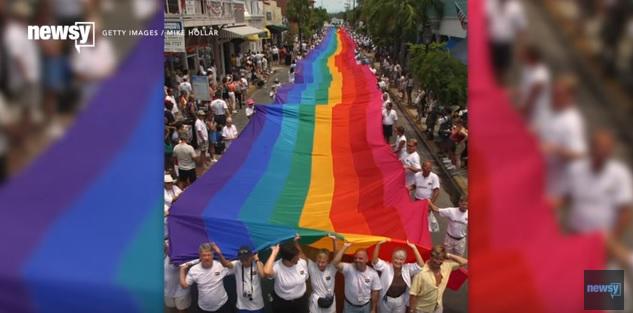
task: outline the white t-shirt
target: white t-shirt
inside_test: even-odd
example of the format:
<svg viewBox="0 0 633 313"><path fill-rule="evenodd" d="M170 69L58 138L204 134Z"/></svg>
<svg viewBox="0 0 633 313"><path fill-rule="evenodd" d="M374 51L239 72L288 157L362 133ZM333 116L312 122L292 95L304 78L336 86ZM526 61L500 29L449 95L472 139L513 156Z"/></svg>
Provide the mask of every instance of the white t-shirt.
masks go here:
<svg viewBox="0 0 633 313"><path fill-rule="evenodd" d="M235 125L231 125L230 127L227 125L225 125L222 130L222 136L226 139L236 139L238 135L238 133L237 129Z"/></svg>
<svg viewBox="0 0 633 313"><path fill-rule="evenodd" d="M178 113L179 111L175 98L172 96L167 95L166 97L165 95L165 100L171 102L173 105L171 112L174 114Z"/></svg>
<svg viewBox="0 0 633 313"><path fill-rule="evenodd" d="M541 139L544 143L561 147L579 154L584 154L587 149L584 122L580 111L574 106L566 108L562 111L553 111L545 123L541 127L539 131ZM559 157L551 155L546 157L547 169L547 188L550 194L557 194L561 186L563 177L567 164L565 160Z"/></svg>
<svg viewBox="0 0 633 313"><path fill-rule="evenodd" d="M327 265L324 271L321 271L316 263L311 260L308 260L308 268L313 294L313 296L320 297L325 297L328 295L333 295L334 291L336 271L336 267L331 264Z"/></svg>
<svg viewBox="0 0 633 313"><path fill-rule="evenodd" d="M542 124L546 123L551 113L551 79L549 70L545 64L537 64L532 66L527 65L523 68L520 86L521 103L524 104L530 93L530 91L535 85L539 84L543 85L539 95L534 99L531 116L529 118L529 123L532 128L536 129L540 129Z"/></svg>
<svg viewBox="0 0 633 313"><path fill-rule="evenodd" d="M398 156L399 159L402 159L404 156L406 152L406 137L403 133L402 135L397 137L394 144L393 149L394 153L398 148L399 144L403 141L405 142L405 144L402 148Z"/></svg>
<svg viewBox="0 0 633 313"><path fill-rule="evenodd" d="M380 296L380 300L384 297L392 283L394 276L394 268L392 263L386 262L382 259L378 259L378 262L373 266L375 270L381 272L380 278L382 286ZM408 303L409 294L408 290L411 285L411 281L413 277L422 269L417 263L407 263L402 265L401 273L404 281L408 289L404 293L404 303Z"/></svg>
<svg viewBox="0 0 633 313"><path fill-rule="evenodd" d="M252 116L255 112L255 111L254 107L250 107L248 105L245 109L246 116L248 117Z"/></svg>
<svg viewBox="0 0 633 313"><path fill-rule="evenodd" d="M432 194L434 189L440 188L440 182L439 178L435 173L431 172L429 174L426 178L423 174L421 171L414 174L414 182L416 186L415 193L415 199L431 199Z"/></svg>
<svg viewBox="0 0 633 313"><path fill-rule="evenodd" d="M368 266L366 268L364 272L359 272L354 265L347 263L341 263L343 267L342 272L345 279L345 286L344 290L345 298L353 304L356 305L361 305L365 304L371 300L371 292L374 291L381 290L382 287L379 276L375 270Z"/></svg>
<svg viewBox="0 0 633 313"><path fill-rule="evenodd" d="M240 310L246 310L253 311L263 309L264 303L261 286L261 278L258 274L257 270L257 266L255 262L249 267L245 267L243 270L244 274L244 278L242 281L242 263L238 260L232 261L233 267L232 271L235 275L236 282L237 302L237 308ZM252 302L248 297L244 297L244 290L248 294L252 295Z"/></svg>
<svg viewBox="0 0 633 313"><path fill-rule="evenodd" d="M178 197L182 191L178 186L174 185L173 185L171 190L164 189L164 208L165 214L167 214L172 204L174 198Z"/></svg>
<svg viewBox="0 0 633 313"><path fill-rule="evenodd" d="M224 100L220 99L216 99L211 102L210 106L212 111L214 115L225 115L227 110L228 110L228 106L226 102Z"/></svg>
<svg viewBox="0 0 633 313"><path fill-rule="evenodd" d="M275 262L273 266L274 290L277 295L283 299L290 300L298 299L304 295L306 291L306 282L308 278L308 272L307 263L304 259L300 259L297 264L290 267L288 267L282 264L282 260L280 259Z"/></svg>
<svg viewBox="0 0 633 313"><path fill-rule="evenodd" d="M96 38L97 43L94 48L82 49L80 54L74 50L71 60L73 71L91 80L99 80L107 78L116 68L116 53L113 45L110 39L104 37L100 38Z"/></svg>
<svg viewBox="0 0 633 313"><path fill-rule="evenodd" d="M405 145L404 151L401 156L401 161L404 166L413 166L414 168L421 169L421 166L419 154L415 151L412 153L407 153ZM412 185L416 181L414 177L415 173L407 169L405 174L406 176L406 185L408 186Z"/></svg>
<svg viewBox="0 0 633 313"><path fill-rule="evenodd" d="M486 0L486 12L489 23L488 24L488 28L491 40L494 42L511 43L515 41L518 33L526 29L527 25L527 19L520 1L514 0L508 0L505 5L501 5L499 0Z"/></svg>
<svg viewBox="0 0 633 313"><path fill-rule="evenodd" d="M178 162L178 168L182 170L188 170L195 169L196 165L194 160L195 156L195 152L194 148L190 145L186 143L179 143L174 147L173 154L176 158Z"/></svg>
<svg viewBox="0 0 633 313"><path fill-rule="evenodd" d="M467 233L468 219L468 211L463 212L457 207L452 207L448 208L444 208L439 210L439 215L448 219L447 233L452 237L461 238L466 237Z"/></svg>
<svg viewBox="0 0 633 313"><path fill-rule="evenodd" d="M179 281L179 267L174 265L170 264L170 259L166 256L164 259L164 297L170 297L177 298L185 296L189 293L189 288L184 289L180 286Z"/></svg>
<svg viewBox="0 0 633 313"><path fill-rule="evenodd" d="M562 193L570 196L571 200L570 208L569 223L572 230L582 233L612 229L615 224L620 208L624 205L633 203L633 181L629 168L621 162L616 160L609 160L600 172L594 172L590 165L591 161L588 158L576 161L569 166L565 175Z"/></svg>
<svg viewBox="0 0 633 313"><path fill-rule="evenodd" d="M200 308L206 311L215 311L221 308L228 300L228 296L224 287L223 282L224 277L231 274L230 270L224 267L218 261L213 261L211 268L203 268L201 263L192 266L186 277L186 282L188 285L197 284L198 292L198 304Z"/></svg>
<svg viewBox="0 0 633 313"><path fill-rule="evenodd" d="M204 142L208 142L208 130L205 122L200 119L196 119L195 126L196 133L197 137L197 140L198 144L202 144Z"/></svg>
<svg viewBox="0 0 633 313"><path fill-rule="evenodd" d="M192 89L192 85L187 81L183 81L179 86L179 90L182 92L185 91L189 94L191 94Z"/></svg>
<svg viewBox="0 0 633 313"><path fill-rule="evenodd" d="M14 62L8 62L10 82L16 81L22 83L36 83L40 78L40 66L39 49L36 42L27 39L27 26L13 22L9 22L6 26L3 40L8 54ZM24 67L23 72L19 70L16 60Z"/></svg>
<svg viewBox="0 0 633 313"><path fill-rule="evenodd" d="M382 112L382 121L383 125L393 125L398 119L396 111L392 109L387 112L387 110L385 108Z"/></svg>

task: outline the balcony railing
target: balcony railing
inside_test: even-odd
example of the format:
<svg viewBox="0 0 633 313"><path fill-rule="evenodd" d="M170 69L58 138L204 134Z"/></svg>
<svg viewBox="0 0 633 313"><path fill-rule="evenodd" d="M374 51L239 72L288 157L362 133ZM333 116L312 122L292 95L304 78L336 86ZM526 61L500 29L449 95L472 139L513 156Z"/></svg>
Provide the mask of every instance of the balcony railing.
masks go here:
<svg viewBox="0 0 633 313"><path fill-rule="evenodd" d="M181 16L184 18L202 18L209 17L223 19L228 19L236 17L236 9L241 7L243 12L243 1L227 0L165 0L165 11L166 15L176 15Z"/></svg>

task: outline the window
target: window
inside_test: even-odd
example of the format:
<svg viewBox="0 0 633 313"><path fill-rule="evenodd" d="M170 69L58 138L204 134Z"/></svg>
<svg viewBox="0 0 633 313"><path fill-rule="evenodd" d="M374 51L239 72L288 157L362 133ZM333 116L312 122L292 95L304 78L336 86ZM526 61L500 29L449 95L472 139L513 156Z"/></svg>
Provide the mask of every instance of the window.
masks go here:
<svg viewBox="0 0 633 313"><path fill-rule="evenodd" d="M268 21L272 21L272 12L266 12L266 20Z"/></svg>

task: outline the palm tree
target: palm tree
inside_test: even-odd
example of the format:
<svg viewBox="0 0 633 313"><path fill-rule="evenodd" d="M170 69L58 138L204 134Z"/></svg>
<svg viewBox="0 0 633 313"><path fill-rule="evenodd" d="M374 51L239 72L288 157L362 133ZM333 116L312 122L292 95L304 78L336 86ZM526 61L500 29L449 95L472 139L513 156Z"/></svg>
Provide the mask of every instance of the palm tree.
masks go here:
<svg viewBox="0 0 633 313"><path fill-rule="evenodd" d="M300 43L302 40L302 35L305 31L309 25L305 22L309 20L311 14L310 9L310 5L308 0L289 0L286 5L286 14L288 21L293 23L297 23L299 37Z"/></svg>
<svg viewBox="0 0 633 313"><path fill-rule="evenodd" d="M403 43L408 42L415 42L419 25L427 25L431 23L428 14L432 9L441 17L444 3L440 0L363 0L361 17L368 28L370 34L376 41L380 45L393 47L393 53L397 55L403 60L405 56L400 52L406 52L403 48Z"/></svg>

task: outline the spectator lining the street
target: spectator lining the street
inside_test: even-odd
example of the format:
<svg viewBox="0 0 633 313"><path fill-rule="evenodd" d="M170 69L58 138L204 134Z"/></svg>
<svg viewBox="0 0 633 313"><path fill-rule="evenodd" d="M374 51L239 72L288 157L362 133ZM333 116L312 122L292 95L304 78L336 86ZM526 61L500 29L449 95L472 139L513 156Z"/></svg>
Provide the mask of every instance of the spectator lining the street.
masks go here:
<svg viewBox="0 0 633 313"><path fill-rule="evenodd" d="M204 169L208 166L207 162L209 159L208 151L209 147L209 142L208 131L205 120L206 113L200 109L197 113L197 118L194 125L195 130L196 134L197 146L198 144L197 152L199 156L200 160L200 164Z"/></svg>
<svg viewBox="0 0 633 313"><path fill-rule="evenodd" d="M169 210L171 206L176 200L180 195L182 191L178 186L174 185L174 180L172 176L168 174L164 174L164 214L165 216L169 215Z"/></svg>
<svg viewBox="0 0 633 313"><path fill-rule="evenodd" d="M397 126L396 129L396 139L392 147L394 152L398 158L399 159L401 159L404 155L406 151L406 147L407 141L405 134L405 130L403 126Z"/></svg>
<svg viewBox="0 0 633 313"><path fill-rule="evenodd" d="M194 182L197 178L196 171L196 165L195 161L196 155L194 148L186 142L187 137L185 133L180 133L180 142L175 146L173 150L174 162L177 166L177 170L178 178L180 185L181 189L183 189Z"/></svg>
<svg viewBox="0 0 633 313"><path fill-rule="evenodd" d="M396 112L392 107L392 103L387 103L386 108L382 112L382 117L383 135L387 143L389 143L390 139L393 134L393 127L394 123L399 119Z"/></svg>
<svg viewBox="0 0 633 313"><path fill-rule="evenodd" d="M227 118L226 123L222 130L222 136L227 148L228 149L233 141L233 140L237 139L238 135L238 132L236 127L232 122L232 118Z"/></svg>
<svg viewBox="0 0 633 313"><path fill-rule="evenodd" d="M417 139L410 139L407 143L405 152L400 159L403 165L405 172L405 182L406 186L414 185L415 181L415 173L421 170L420 158L417 149Z"/></svg>

